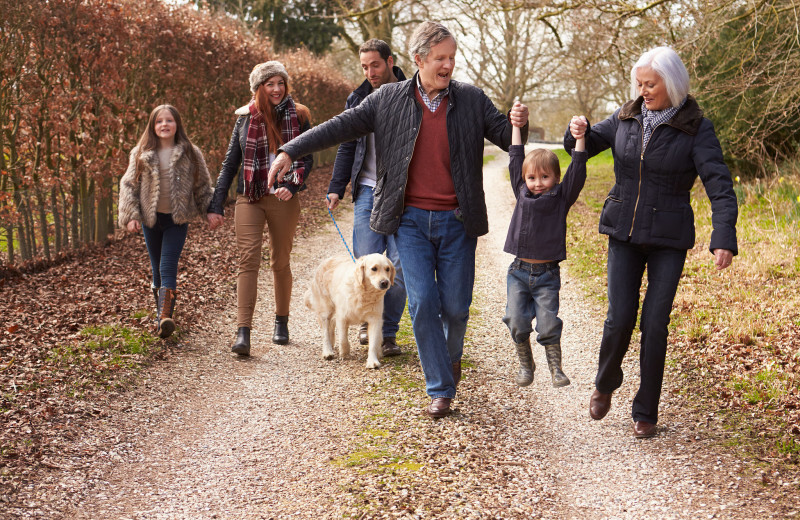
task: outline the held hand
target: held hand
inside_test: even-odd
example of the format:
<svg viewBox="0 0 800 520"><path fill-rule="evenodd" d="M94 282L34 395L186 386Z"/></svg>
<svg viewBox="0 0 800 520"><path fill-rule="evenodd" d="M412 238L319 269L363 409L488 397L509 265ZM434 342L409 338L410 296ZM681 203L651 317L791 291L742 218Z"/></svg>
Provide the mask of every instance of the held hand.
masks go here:
<svg viewBox="0 0 800 520"><path fill-rule="evenodd" d="M209 229L213 230L223 224L224 220L224 216L219 214L213 213L207 213L207 218Z"/></svg>
<svg viewBox="0 0 800 520"><path fill-rule="evenodd" d="M516 102L512 108L509 115L511 124L517 127L524 127L528 122L528 108L526 105Z"/></svg>
<svg viewBox="0 0 800 520"><path fill-rule="evenodd" d="M129 221L126 227L127 231L133 233L137 233L140 231L141 227L140 222L137 220L133 220Z"/></svg>
<svg viewBox="0 0 800 520"><path fill-rule="evenodd" d="M571 136L577 140L582 139L585 135L586 130L588 127L588 122L585 116L581 115L582 116L573 116L569 125Z"/></svg>
<svg viewBox="0 0 800 520"><path fill-rule="evenodd" d="M291 191L285 187L281 187L276 189L275 194L279 201L287 201L291 199L293 195Z"/></svg>
<svg viewBox="0 0 800 520"><path fill-rule="evenodd" d="M329 210L334 210L339 204L340 200L338 194L334 193L328 193L326 199L327 197L327 206Z"/></svg>
<svg viewBox="0 0 800 520"><path fill-rule="evenodd" d="M732 251L724 249L715 249L713 252L715 257L714 262L717 270L721 270L729 267L732 263L733 255Z"/></svg>
<svg viewBox="0 0 800 520"><path fill-rule="evenodd" d="M272 188L276 181L280 182L283 181L284 174L290 170L292 163L292 159L284 152L280 152L271 165L268 175L268 188Z"/></svg>

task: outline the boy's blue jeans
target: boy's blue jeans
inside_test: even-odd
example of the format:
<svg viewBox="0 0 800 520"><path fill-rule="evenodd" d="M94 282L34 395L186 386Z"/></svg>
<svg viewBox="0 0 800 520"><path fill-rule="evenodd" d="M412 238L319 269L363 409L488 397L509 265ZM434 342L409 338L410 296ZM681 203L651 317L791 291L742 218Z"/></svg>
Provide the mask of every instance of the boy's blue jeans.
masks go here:
<svg viewBox="0 0 800 520"><path fill-rule="evenodd" d="M188 231L188 223L179 225L174 223L171 214L157 213L157 220L155 226L151 228L142 224L142 228L152 268L152 281L153 287L160 288L177 289L177 282L178 262L184 246Z"/></svg>
<svg viewBox="0 0 800 520"><path fill-rule="evenodd" d="M528 339L533 330L532 321L536 319L537 342L544 346L560 344L563 321L558 317L559 307L559 293L561 285L559 264L555 262L535 264L515 259L509 267L507 275L507 299L506 314L503 319L509 328L514 343L520 343Z"/></svg>
<svg viewBox="0 0 800 520"><path fill-rule="evenodd" d="M456 391L451 364L461 361L475 274L475 254L477 238L467 236L463 223L458 220L453 211L433 211L407 206L402 216L395 236L404 273L409 309L419 356L425 377L427 394L433 398L455 398Z"/></svg>
<svg viewBox="0 0 800 520"><path fill-rule="evenodd" d="M386 256L394 263L396 270L394 285L386 293L384 299L383 326L383 337L395 337L399 328L399 323L406 305L406 293L403 272L394 235L384 235L377 233L370 228L370 218L373 208L374 188L366 185L358 185L354 208L353 241L354 254L357 258L367 254L386 252Z"/></svg>

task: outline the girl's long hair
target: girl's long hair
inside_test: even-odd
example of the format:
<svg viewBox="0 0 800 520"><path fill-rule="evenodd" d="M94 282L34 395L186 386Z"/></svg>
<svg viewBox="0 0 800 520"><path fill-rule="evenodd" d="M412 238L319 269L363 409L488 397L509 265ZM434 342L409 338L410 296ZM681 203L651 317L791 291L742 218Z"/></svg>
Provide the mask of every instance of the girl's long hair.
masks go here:
<svg viewBox="0 0 800 520"><path fill-rule="evenodd" d="M269 152L273 154L276 153L278 148L284 144L280 125L274 108L269 101L269 95L265 87L266 80L256 89L255 98L255 105L264 118L266 126ZM295 102L295 107L301 127L305 122L310 120L310 112L307 107L299 103ZM281 101L290 95L290 89L288 81L284 79L285 85L285 93L284 97Z"/></svg>
<svg viewBox="0 0 800 520"><path fill-rule="evenodd" d="M183 144L186 153L194 167L193 173L196 177L197 169L197 158L192 144L186 133L178 110L173 105L163 104L154 108L150 114L146 128L142 134L137 144L137 152L135 161L136 167L136 173L135 177L138 181L145 165L141 161L141 156L144 151L158 150L160 140L155 131L155 124L158 114L163 110L169 110L176 123L175 144L177 146Z"/></svg>

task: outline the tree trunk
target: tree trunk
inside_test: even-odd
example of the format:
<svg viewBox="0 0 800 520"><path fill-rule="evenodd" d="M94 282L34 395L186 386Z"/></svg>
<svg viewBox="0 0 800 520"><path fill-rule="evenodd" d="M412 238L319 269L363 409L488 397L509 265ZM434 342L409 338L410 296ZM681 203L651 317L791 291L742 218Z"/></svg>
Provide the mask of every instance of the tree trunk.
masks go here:
<svg viewBox="0 0 800 520"><path fill-rule="evenodd" d="M38 248L35 233L35 225L33 213L31 206L30 197L27 197L23 204L25 209L24 216L25 226L28 236L29 250L32 258L36 256L38 252Z"/></svg>
<svg viewBox="0 0 800 520"><path fill-rule="evenodd" d="M51 210L53 217L55 248L55 253L57 254L61 253L63 248L62 239L62 231L57 199L57 191L55 185L50 191Z"/></svg>
<svg viewBox="0 0 800 520"><path fill-rule="evenodd" d="M51 254L49 240L49 226L46 208L46 197L37 186L36 191L37 205L40 231L43 247L44 255L49 261L51 258Z"/></svg>
<svg viewBox="0 0 800 520"><path fill-rule="evenodd" d="M13 225L9 225L6 227L7 247L7 262L9 265L13 265L15 256L14 239Z"/></svg>
<svg viewBox="0 0 800 520"><path fill-rule="evenodd" d="M109 226L109 217L112 209L111 182L112 179L107 177L100 181L100 187L97 199L97 213L95 219L95 234L94 238L97 243L105 244L108 240L108 236L113 229Z"/></svg>
<svg viewBox="0 0 800 520"><path fill-rule="evenodd" d="M70 226L72 247L77 248L81 243L81 237L79 231L79 216L80 187L77 181L73 181L71 188L72 202L70 216Z"/></svg>

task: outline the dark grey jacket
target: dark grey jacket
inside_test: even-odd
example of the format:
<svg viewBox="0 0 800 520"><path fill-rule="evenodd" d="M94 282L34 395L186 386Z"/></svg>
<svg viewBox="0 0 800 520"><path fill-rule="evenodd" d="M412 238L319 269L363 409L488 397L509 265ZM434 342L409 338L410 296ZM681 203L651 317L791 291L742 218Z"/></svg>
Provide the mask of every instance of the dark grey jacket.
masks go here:
<svg viewBox="0 0 800 520"><path fill-rule="evenodd" d="M377 181L370 224L374 231L383 234L392 234L397 230L403 210L408 167L413 153L422 117L422 108L417 101L414 93L417 83L416 74L412 79L384 85L358 105L301 135L280 148L293 159L374 132L377 157ZM487 96L478 87L451 80L447 110L447 125L453 183L468 237L476 237L488 233L488 221L483 188L483 151L485 138L507 151L511 141L511 126L507 118L497 110ZM527 136L527 125L523 130L523 142Z"/></svg>
<svg viewBox="0 0 800 520"><path fill-rule="evenodd" d="M684 105L669 121L660 125L654 130L646 148L642 154L643 128L641 109L642 98L627 102L610 117L586 130L586 147L589 158L610 147L614 158L615 182L605 202L601 213L599 231L616 239L637 244L685 249L693 248L695 241L694 215L690 202L690 193L698 174L711 201L713 229L708 250L723 249L738 253L735 225L738 217L738 207L730 173L723 159L722 151L711 121L705 118L695 99L690 95ZM575 142L568 129L564 138L564 147L568 152L574 148Z"/></svg>
<svg viewBox="0 0 800 520"><path fill-rule="evenodd" d="M573 152L571 162L562 180L549 191L540 195L535 195L530 192L522 175L522 169L525 153L523 145L512 145L509 150L509 177L517 202L510 222L504 251L520 258L540 260L561 261L566 259L566 241L567 215L571 207L577 200L586 180L587 152Z"/></svg>
<svg viewBox="0 0 800 520"><path fill-rule="evenodd" d="M343 143L338 148L328 192L338 194L340 199L343 199L347 184L351 184L353 200L357 197L358 178L361 172L367 148L367 136L362 136L356 140ZM369 81L365 80L362 84L349 95L346 101L345 110L358 106L374 89ZM401 82L407 78L399 67L393 66L393 74Z"/></svg>

